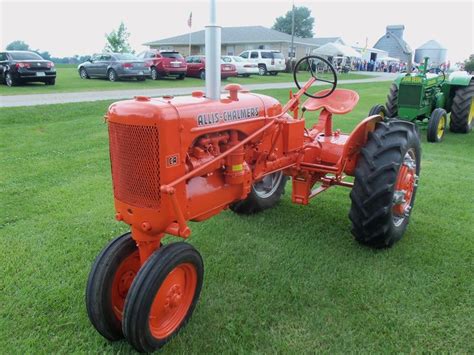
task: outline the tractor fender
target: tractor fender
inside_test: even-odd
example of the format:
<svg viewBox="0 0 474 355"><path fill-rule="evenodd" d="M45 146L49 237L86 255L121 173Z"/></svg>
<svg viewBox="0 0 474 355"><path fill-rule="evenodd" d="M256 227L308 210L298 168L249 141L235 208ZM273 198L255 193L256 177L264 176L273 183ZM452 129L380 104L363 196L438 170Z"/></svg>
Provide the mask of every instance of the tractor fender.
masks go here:
<svg viewBox="0 0 474 355"><path fill-rule="evenodd" d="M360 149L364 147L367 141L369 132L374 131L377 123L383 121L382 116L378 115L373 115L366 118L359 123L352 132L346 142L344 146L340 160L340 165L343 169L346 174L353 176L355 169L360 150Z"/></svg>
<svg viewBox="0 0 474 355"><path fill-rule="evenodd" d="M470 82L474 77L473 75L469 75L467 72L463 71L457 71L450 74L448 79L448 83L449 85L462 86L468 86Z"/></svg>

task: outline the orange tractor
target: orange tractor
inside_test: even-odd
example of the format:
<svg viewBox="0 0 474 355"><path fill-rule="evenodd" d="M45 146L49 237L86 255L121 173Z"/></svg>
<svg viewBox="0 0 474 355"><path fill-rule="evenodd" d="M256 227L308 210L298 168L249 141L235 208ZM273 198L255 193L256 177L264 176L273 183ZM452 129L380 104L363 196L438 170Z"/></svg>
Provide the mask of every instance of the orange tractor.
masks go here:
<svg viewBox="0 0 474 355"><path fill-rule="evenodd" d="M95 328L107 339L116 340L125 337L138 351L152 351L162 346L186 324L198 302L203 280L203 262L199 252L188 243L179 242L162 245L161 240L166 235L187 239L192 233L187 221L203 221L228 208L239 214L256 213L275 206L284 191L287 181L291 177L291 198L293 203L307 205L313 197L333 186L350 187L352 204L349 215L352 225L352 233L358 242L376 248L389 247L401 238L407 227L414 202L420 168L420 145L414 124L402 121L385 121L378 115L364 118L349 135L333 129L332 115L349 113L358 102L359 96L355 91L338 89L336 72L330 63L320 57L308 56L298 61L293 75L299 89L284 106L274 98L245 91L237 84L226 85L227 94L213 100L199 90L188 97L165 97L158 99L141 97L112 104L106 116L109 131L111 164L115 202L116 219L129 225L132 231L113 240L98 256L90 273L86 295L88 315ZM305 114L321 109L318 122L311 127L305 127ZM303 63L309 70L310 78L302 87L298 81L299 69ZM310 88L318 80L332 86L315 94ZM316 71L323 66L330 75L319 77Z"/></svg>

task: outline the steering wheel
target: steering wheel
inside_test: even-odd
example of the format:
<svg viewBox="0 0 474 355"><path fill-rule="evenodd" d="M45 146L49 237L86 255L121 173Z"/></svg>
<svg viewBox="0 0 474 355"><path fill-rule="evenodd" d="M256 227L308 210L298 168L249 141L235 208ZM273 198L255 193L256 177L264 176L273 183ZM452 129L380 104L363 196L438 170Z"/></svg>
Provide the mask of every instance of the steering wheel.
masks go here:
<svg viewBox="0 0 474 355"><path fill-rule="evenodd" d="M311 55L302 58L297 62L294 68L293 73L293 77L296 85L300 90L302 85L298 82L297 75L298 69L304 61L308 66L310 72L315 81L319 81L331 84L332 86L328 92L323 95L317 96L319 95L314 95L304 92L306 96L317 99L325 98L333 93L337 86L337 75L336 71L331 63L325 59L318 56ZM332 81L323 79L317 77L313 69L314 59L321 61L329 67L332 74L333 79Z"/></svg>

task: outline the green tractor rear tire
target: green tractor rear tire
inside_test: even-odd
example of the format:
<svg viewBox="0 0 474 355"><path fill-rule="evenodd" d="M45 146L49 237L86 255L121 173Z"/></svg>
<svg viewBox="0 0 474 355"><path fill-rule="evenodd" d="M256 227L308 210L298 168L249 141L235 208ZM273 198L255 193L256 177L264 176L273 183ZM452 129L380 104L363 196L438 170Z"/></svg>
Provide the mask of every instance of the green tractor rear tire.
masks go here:
<svg viewBox="0 0 474 355"><path fill-rule="evenodd" d="M430 118L428 122L427 135L427 141L433 143L438 143L442 141L444 137L446 131L447 123L447 114L445 110L441 108L436 108L432 113Z"/></svg>
<svg viewBox="0 0 474 355"><path fill-rule="evenodd" d="M391 117L389 118L396 117L398 114L398 89L397 85L393 84L392 84L388 95L387 96L387 101L385 106L386 108L387 113L387 117Z"/></svg>
<svg viewBox="0 0 474 355"><path fill-rule="evenodd" d="M467 133L471 131L474 125L474 80L472 80L468 86L458 88L455 92L451 111L450 130L455 133Z"/></svg>

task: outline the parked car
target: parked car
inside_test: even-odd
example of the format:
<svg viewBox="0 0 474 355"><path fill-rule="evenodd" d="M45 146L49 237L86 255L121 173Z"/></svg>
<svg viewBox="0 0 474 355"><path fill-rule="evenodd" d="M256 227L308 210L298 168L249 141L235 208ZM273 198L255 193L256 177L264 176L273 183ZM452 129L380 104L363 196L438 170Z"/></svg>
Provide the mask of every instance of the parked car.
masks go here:
<svg viewBox="0 0 474 355"><path fill-rule="evenodd" d="M41 56L36 53L28 51L5 51L0 53L0 74L3 82L10 87L26 82L42 82L48 85L55 85L56 71L54 63L48 60L44 60Z"/></svg>
<svg viewBox="0 0 474 355"><path fill-rule="evenodd" d="M138 59L135 55L127 53L104 53L94 55L87 61L78 65L78 70L79 74L82 79L97 78L107 78L113 82L125 78L135 78L141 82L150 76L150 67L142 60Z"/></svg>
<svg viewBox="0 0 474 355"><path fill-rule="evenodd" d="M236 68L238 75L241 75L247 77L251 75L252 74L259 74L259 70L258 65L254 63L250 63L249 61L242 58L238 56L221 56L222 60L226 63L228 63L233 64Z"/></svg>
<svg viewBox="0 0 474 355"><path fill-rule="evenodd" d="M189 56L186 58L187 68L187 76L200 78L205 81L205 57L201 55L197 55L195 56ZM233 64L229 64L222 61L221 64L221 78L226 79L229 77L237 77L237 72L236 68Z"/></svg>
<svg viewBox="0 0 474 355"><path fill-rule="evenodd" d="M248 50L241 53L240 56L242 58L258 65L259 73L262 76L268 73L271 75L276 75L286 69L285 59L283 55L280 51L272 50Z"/></svg>
<svg viewBox="0 0 474 355"><path fill-rule="evenodd" d="M139 54L138 57L146 62L150 66L151 78L154 80L164 77L169 76L176 76L177 79L181 80L185 77L187 70L187 66L186 62L183 57L179 52L166 50L159 51L157 50L148 50L150 51L145 51Z"/></svg>

